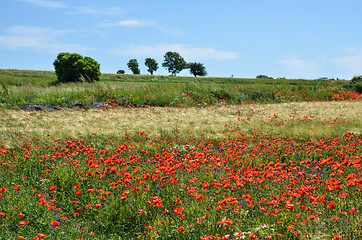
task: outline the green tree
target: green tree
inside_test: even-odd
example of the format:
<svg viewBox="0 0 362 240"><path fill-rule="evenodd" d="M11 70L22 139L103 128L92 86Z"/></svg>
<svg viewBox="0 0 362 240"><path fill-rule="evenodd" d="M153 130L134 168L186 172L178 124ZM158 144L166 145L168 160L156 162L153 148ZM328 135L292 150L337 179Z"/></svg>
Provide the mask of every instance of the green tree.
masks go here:
<svg viewBox="0 0 362 240"><path fill-rule="evenodd" d="M133 74L140 74L139 64L138 63L136 59L131 59L127 64L128 68L132 71Z"/></svg>
<svg viewBox="0 0 362 240"><path fill-rule="evenodd" d="M165 68L174 75L176 76L176 74L183 70L187 68L187 64L185 60L181 57L179 53L175 52L170 52L169 50L164 56L164 61L162 65Z"/></svg>
<svg viewBox="0 0 362 240"><path fill-rule="evenodd" d="M155 59L151 58L146 58L145 60L145 64L148 68L147 71L150 72L151 75L153 75L153 72L156 71L157 71L158 67L159 69L158 64Z"/></svg>
<svg viewBox="0 0 362 240"><path fill-rule="evenodd" d="M124 74L126 72L123 70L119 70L118 69L117 74Z"/></svg>
<svg viewBox="0 0 362 240"><path fill-rule="evenodd" d="M360 76L355 76L349 81L353 84L362 83L362 75L358 75Z"/></svg>
<svg viewBox="0 0 362 240"><path fill-rule="evenodd" d="M255 77L258 79L273 79L273 77L269 77L266 75L259 75Z"/></svg>
<svg viewBox="0 0 362 240"><path fill-rule="evenodd" d="M188 63L188 68L190 69L190 73L194 75L195 77L200 76L205 76L207 75L206 68L202 65L204 64L200 63L195 62L193 63Z"/></svg>
<svg viewBox="0 0 362 240"><path fill-rule="evenodd" d="M59 53L56 59L53 63L57 77L58 81L63 83L67 82L88 81L86 82L99 81L100 79L100 64L92 58L88 57L83 57L82 55L75 53L71 53L65 52L67 53Z"/></svg>
<svg viewBox="0 0 362 240"><path fill-rule="evenodd" d="M349 86L348 87L352 89L354 91L360 93L362 93L362 75L358 76L356 76L351 79L349 83Z"/></svg>

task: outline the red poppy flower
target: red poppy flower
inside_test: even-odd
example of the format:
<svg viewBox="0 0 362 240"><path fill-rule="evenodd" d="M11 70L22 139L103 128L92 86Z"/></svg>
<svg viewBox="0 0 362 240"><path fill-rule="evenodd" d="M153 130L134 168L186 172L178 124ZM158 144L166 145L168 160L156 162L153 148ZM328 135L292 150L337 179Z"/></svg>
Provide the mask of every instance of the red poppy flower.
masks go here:
<svg viewBox="0 0 362 240"><path fill-rule="evenodd" d="M47 235L39 233L37 236L37 238L47 238Z"/></svg>
<svg viewBox="0 0 362 240"><path fill-rule="evenodd" d="M202 194L201 194L197 196L196 199L196 200L201 201L205 200L204 199Z"/></svg>
<svg viewBox="0 0 362 240"><path fill-rule="evenodd" d="M185 230L186 229L182 226L181 226L178 231L180 233L184 232Z"/></svg>
<svg viewBox="0 0 362 240"><path fill-rule="evenodd" d="M328 204L327 208L331 210L332 209L336 208L336 206L334 202L332 202Z"/></svg>
<svg viewBox="0 0 362 240"><path fill-rule="evenodd" d="M58 227L60 224L60 222L58 221L54 221L50 224L56 228L58 228Z"/></svg>
<svg viewBox="0 0 362 240"><path fill-rule="evenodd" d="M356 212L356 208L354 207L350 210L349 211L350 214L354 214Z"/></svg>
<svg viewBox="0 0 362 240"><path fill-rule="evenodd" d="M151 175L150 174L146 174L145 176L144 174L144 180L146 181L150 179L151 177Z"/></svg>
<svg viewBox="0 0 362 240"><path fill-rule="evenodd" d="M294 205L290 203L287 203L286 206L286 210L293 210L294 209Z"/></svg>

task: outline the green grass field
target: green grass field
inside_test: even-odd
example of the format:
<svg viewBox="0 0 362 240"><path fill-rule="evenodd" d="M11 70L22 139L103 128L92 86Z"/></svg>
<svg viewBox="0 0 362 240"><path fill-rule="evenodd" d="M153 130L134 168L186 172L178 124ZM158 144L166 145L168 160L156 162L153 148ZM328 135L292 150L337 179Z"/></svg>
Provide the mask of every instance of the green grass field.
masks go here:
<svg viewBox="0 0 362 240"><path fill-rule="evenodd" d="M0 70L1 89L0 104L0 239L219 239L362 239L362 132L362 96L348 90L344 81L278 80L167 77L161 76L103 74L100 83L74 83L57 85L54 72L7 70ZM108 102L114 106L109 109L42 111L21 111L20 107L27 104L48 104L66 107L76 102L90 105L96 102ZM130 108L127 104L150 105L145 108Z"/></svg>
<svg viewBox="0 0 362 240"><path fill-rule="evenodd" d="M100 83L75 83L56 85L57 80L54 72L46 71L0 70L1 95L0 100L0 107L12 108L30 104L40 105L45 104L67 107L75 103L81 103L87 105L91 105L96 102L108 102L110 98L120 105L133 104L156 106L198 106L228 104L285 102L306 101L327 101L341 98L346 99L353 99L357 97L347 89L345 81L265 79L203 78L139 75L102 74Z"/></svg>

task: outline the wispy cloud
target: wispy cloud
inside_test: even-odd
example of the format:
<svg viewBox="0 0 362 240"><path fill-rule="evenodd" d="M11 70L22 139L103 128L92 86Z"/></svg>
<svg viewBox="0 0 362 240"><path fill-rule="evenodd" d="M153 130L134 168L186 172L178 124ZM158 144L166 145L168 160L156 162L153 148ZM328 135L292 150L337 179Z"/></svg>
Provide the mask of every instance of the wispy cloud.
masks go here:
<svg viewBox="0 0 362 240"><path fill-rule="evenodd" d="M146 22L144 22L136 20L126 20L124 21L120 21L116 24L119 26L126 27L138 27L148 25L148 23Z"/></svg>
<svg viewBox="0 0 362 240"><path fill-rule="evenodd" d="M362 70L362 54L356 54L354 55L338 57L332 59L332 63L337 67L341 68L346 71L346 75L348 75L348 78L351 78L356 75L360 75Z"/></svg>
<svg viewBox="0 0 362 240"><path fill-rule="evenodd" d="M17 0L20 1L25 2L39 7L52 8L52 9L61 8L65 8L65 6L62 2L58 1L42 0Z"/></svg>
<svg viewBox="0 0 362 240"><path fill-rule="evenodd" d="M15 50L24 49L30 49L38 51L43 51L55 53L62 51L81 51L90 50L87 48L82 45L68 43L64 43L61 39L67 35L76 32L72 30L56 30L49 28L45 28L29 26L12 26L7 29L5 33L0 35L0 48L5 49Z"/></svg>
<svg viewBox="0 0 362 240"><path fill-rule="evenodd" d="M107 16L118 17L124 15L125 11L126 10L120 9L122 8L115 7L99 9L92 8L86 7L75 7L68 13L73 14L79 14L88 15L94 17L102 17Z"/></svg>
<svg viewBox="0 0 362 240"><path fill-rule="evenodd" d="M177 35L181 35L182 33L181 31L172 27L166 25L160 24L156 21L152 19L126 19L128 20L114 21L104 21L104 22L97 25L97 27L102 28L116 28L118 27L129 28L133 29L138 28L149 27L156 30L167 34L176 36Z"/></svg>
<svg viewBox="0 0 362 240"><path fill-rule="evenodd" d="M119 27L136 28L150 26L155 26L155 22L151 20L136 20L130 19L132 20L125 20L113 22L106 22L99 25L97 26L102 27Z"/></svg>
<svg viewBox="0 0 362 240"><path fill-rule="evenodd" d="M195 61L208 59L219 60L233 60L239 58L239 54L236 52L224 51L220 51L213 48L197 48L182 44L160 44L156 45L149 46L143 45L132 45L124 49L113 52L120 55L129 56L148 57L146 56L153 57L162 57L166 52L171 51L177 52L188 61Z"/></svg>
<svg viewBox="0 0 362 240"><path fill-rule="evenodd" d="M314 77L318 75L316 71L319 67L319 66L318 62L302 60L296 57L290 57L292 58L283 59L277 62L282 65L286 68L287 73L288 72L293 76Z"/></svg>

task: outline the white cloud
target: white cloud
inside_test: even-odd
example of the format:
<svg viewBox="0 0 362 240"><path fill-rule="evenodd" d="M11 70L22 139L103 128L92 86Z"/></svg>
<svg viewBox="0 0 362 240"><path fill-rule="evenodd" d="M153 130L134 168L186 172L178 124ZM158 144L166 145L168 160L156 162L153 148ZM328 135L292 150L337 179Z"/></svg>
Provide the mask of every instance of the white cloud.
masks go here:
<svg viewBox="0 0 362 240"><path fill-rule="evenodd" d="M155 22L151 20L124 20L122 21L112 22L108 22L100 24L99 27L124 27L133 28L151 26L155 26Z"/></svg>
<svg viewBox="0 0 362 240"><path fill-rule="evenodd" d="M44 28L29 26L15 26L7 28L5 35L0 35L0 48L14 50L22 49L26 48L34 50L40 50L55 53L61 51L73 51L87 50L87 48L81 45L73 44L68 44L64 43L59 39L65 36L74 32L73 30L56 30L48 28Z"/></svg>
<svg viewBox="0 0 362 240"><path fill-rule="evenodd" d="M113 52L120 55L128 56L143 57L162 57L166 52L171 51L178 52L181 56L185 58L186 61L195 61L207 59L222 60L233 60L239 58L239 54L236 52L219 51L212 48L194 48L187 45L181 44L172 44L168 45L164 44L157 45L150 46L142 45L132 45L127 48Z"/></svg>
<svg viewBox="0 0 362 240"><path fill-rule="evenodd" d="M104 28L114 27L113 28L117 27L134 28L149 27L164 33L171 35L177 36L182 34L182 32L172 27L164 25L158 23L154 20L150 19L140 20L132 19L128 19L130 20L114 21L105 21L97 26L97 27Z"/></svg>
<svg viewBox="0 0 362 240"><path fill-rule="evenodd" d="M91 16L96 17L111 16L115 17L122 16L125 12L123 9L116 7L100 9L96 9L87 7L76 7L68 13L73 14L82 14Z"/></svg>
<svg viewBox="0 0 362 240"><path fill-rule="evenodd" d="M292 58L284 59L277 62L285 67L286 67L287 72L288 72L294 77L298 76L305 77L315 77L319 75L315 71L320 67L318 63L317 62L300 60L299 58L295 57L290 57Z"/></svg>
<svg viewBox="0 0 362 240"><path fill-rule="evenodd" d="M362 74L362 54L358 55L357 53L357 55L345 56L339 57L332 59L332 63L337 67L344 69L347 73L348 77L353 77L353 76Z"/></svg>
<svg viewBox="0 0 362 240"><path fill-rule="evenodd" d="M138 27L143 26L147 23L141 21L135 20L126 20L122 21L120 21L116 24L119 26L126 27Z"/></svg>
<svg viewBox="0 0 362 240"><path fill-rule="evenodd" d="M58 1L40 0L20 0L18 1L26 2L33 5L41 7L50 8L65 8L65 6L62 2Z"/></svg>

